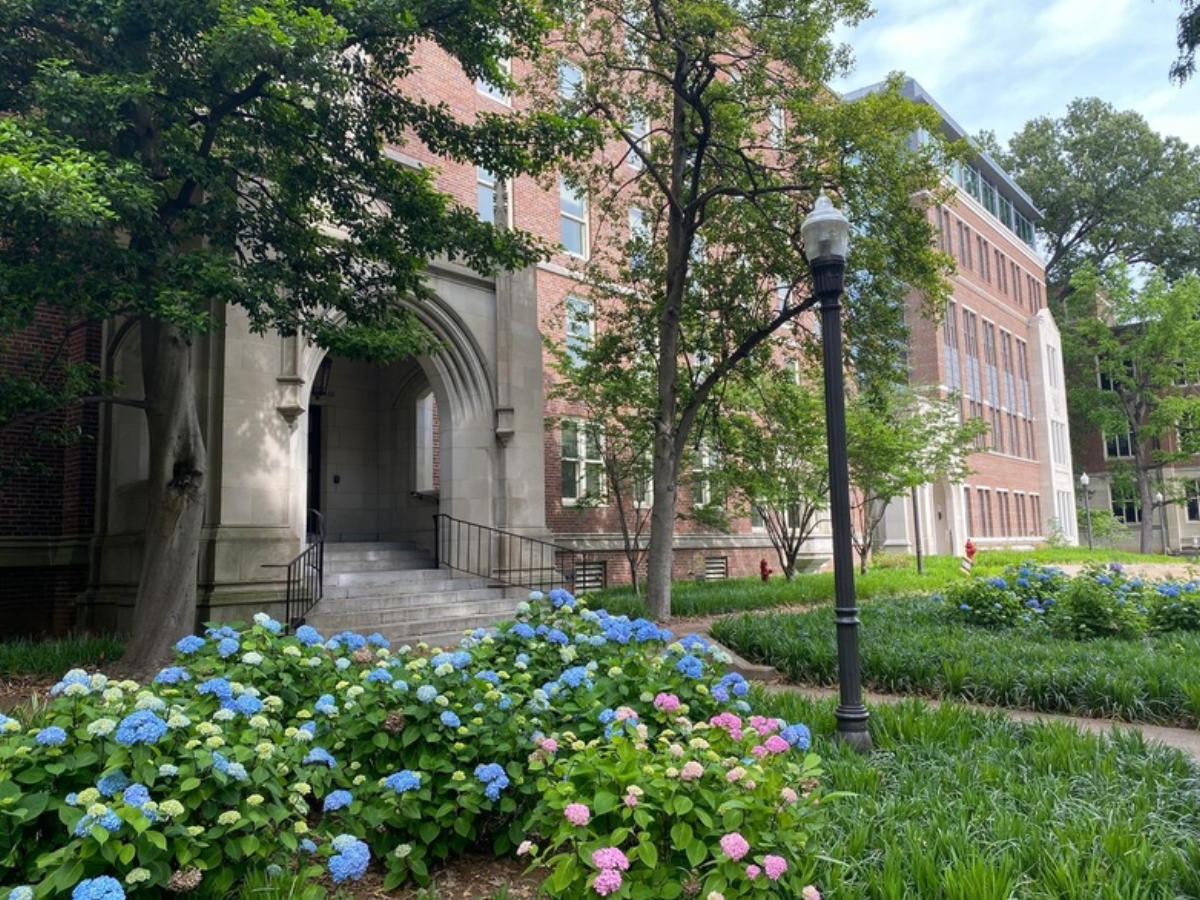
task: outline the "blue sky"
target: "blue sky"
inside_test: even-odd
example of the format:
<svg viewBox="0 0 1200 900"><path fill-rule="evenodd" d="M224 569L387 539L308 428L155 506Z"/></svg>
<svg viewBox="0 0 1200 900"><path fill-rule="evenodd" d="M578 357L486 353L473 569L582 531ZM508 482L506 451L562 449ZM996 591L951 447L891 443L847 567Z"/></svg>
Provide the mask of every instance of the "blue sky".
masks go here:
<svg viewBox="0 0 1200 900"><path fill-rule="evenodd" d="M855 29L838 29L838 37L853 48L858 65L852 75L833 87L843 91L877 82L898 69L915 78L969 134L991 128L1003 144L1030 119L1041 115L1061 116L1072 98L1095 95L1119 108L1139 111L1154 129L1200 146L1200 74L1181 87L1168 81L1168 68L1176 56L1175 23L1180 11L1179 0L880 0L875 0L876 15Z"/></svg>

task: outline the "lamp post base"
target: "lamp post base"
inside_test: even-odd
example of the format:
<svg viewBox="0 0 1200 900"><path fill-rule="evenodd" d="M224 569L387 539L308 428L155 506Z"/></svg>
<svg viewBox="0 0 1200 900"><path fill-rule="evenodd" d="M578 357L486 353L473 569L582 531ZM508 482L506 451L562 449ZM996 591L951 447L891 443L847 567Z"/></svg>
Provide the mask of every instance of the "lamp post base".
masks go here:
<svg viewBox="0 0 1200 900"><path fill-rule="evenodd" d="M849 746L853 751L863 754L873 751L873 742L867 725L868 715L865 707L849 708L839 706L835 712L837 723L835 734L835 742Z"/></svg>

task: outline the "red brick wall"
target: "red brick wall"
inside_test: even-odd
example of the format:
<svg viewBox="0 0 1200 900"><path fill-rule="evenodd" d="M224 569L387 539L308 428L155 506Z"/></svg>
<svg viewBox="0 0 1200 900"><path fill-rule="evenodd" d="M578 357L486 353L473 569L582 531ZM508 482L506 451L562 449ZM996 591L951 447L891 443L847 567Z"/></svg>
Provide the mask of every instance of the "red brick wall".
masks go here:
<svg viewBox="0 0 1200 900"><path fill-rule="evenodd" d="M23 539L0 555L0 637L23 634L63 634L73 625L74 597L86 587L87 569L78 556L60 551L64 539L85 540L93 532L96 479L96 439L99 415L96 406L87 404L46 418L47 424L80 428L82 440L62 447L28 442L32 425L10 427L0 433L0 454L8 458L23 446L32 448L38 461L46 467L46 474L23 474L0 485L0 550L6 537ZM31 327L0 344L0 369L16 373L37 354L52 356L63 336L65 320L53 310L42 310ZM74 362L100 360L101 328L97 325L75 331L65 341L63 355Z"/></svg>

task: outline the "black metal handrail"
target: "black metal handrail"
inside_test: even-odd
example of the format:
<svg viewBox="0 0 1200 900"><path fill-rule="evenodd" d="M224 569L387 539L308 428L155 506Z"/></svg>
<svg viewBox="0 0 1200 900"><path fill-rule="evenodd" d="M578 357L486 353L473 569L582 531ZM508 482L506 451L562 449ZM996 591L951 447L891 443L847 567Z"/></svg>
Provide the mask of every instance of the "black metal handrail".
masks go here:
<svg viewBox="0 0 1200 900"><path fill-rule="evenodd" d="M434 565L512 586L544 591L559 587L572 588L580 553L570 548L495 528L461 520L445 514L435 514L434 519Z"/></svg>
<svg viewBox="0 0 1200 900"><path fill-rule="evenodd" d="M307 546L296 557L286 564L269 564L265 567L286 568L285 614L284 618L286 629L292 631L304 624L306 616L323 597L323 572L325 532L323 514L315 509L310 509L308 517L306 539Z"/></svg>

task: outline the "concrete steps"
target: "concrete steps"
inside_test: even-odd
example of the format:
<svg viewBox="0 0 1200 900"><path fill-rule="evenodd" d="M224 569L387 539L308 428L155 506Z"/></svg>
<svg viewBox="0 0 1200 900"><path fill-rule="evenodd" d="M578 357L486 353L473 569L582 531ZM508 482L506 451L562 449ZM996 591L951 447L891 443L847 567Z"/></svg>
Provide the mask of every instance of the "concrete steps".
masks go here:
<svg viewBox="0 0 1200 900"><path fill-rule="evenodd" d="M346 630L364 633L378 632L397 644L414 644L422 640L434 646L457 645L464 631L490 627L512 616L525 591L491 583L485 578L462 576L434 568L430 555L406 542L354 543L329 544L325 545L324 598L306 617L307 622L327 636Z"/></svg>

